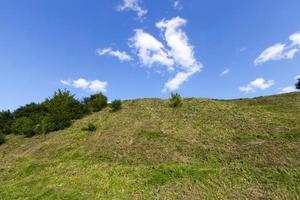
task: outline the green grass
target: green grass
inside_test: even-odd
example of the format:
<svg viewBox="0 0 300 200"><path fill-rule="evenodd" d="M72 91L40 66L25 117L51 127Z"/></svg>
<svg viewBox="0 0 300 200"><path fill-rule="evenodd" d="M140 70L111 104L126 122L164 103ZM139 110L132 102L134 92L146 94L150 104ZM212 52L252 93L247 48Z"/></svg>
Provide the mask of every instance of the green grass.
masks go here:
<svg viewBox="0 0 300 200"><path fill-rule="evenodd" d="M152 99L130 100L123 102L122 109L114 113L110 112L109 108L74 122L70 128L60 131L28 138L13 135L7 136L7 143L0 146L0 199L136 199L300 199L300 93L292 93L282 95L250 99L230 100L226 101L222 100L199 99L193 98L183 99L183 105L175 109L169 107L168 100ZM88 134L84 128L93 123L96 129L92 134Z"/></svg>

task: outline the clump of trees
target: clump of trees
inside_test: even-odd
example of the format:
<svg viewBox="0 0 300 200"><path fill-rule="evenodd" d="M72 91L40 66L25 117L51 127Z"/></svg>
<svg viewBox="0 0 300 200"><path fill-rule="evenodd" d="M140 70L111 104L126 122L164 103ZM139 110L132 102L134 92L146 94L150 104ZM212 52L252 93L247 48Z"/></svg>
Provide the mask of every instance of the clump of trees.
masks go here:
<svg viewBox="0 0 300 200"><path fill-rule="evenodd" d="M169 103L170 107L174 107L172 108L178 107L182 105L182 98L179 93L171 93L171 97L169 99Z"/></svg>
<svg viewBox="0 0 300 200"><path fill-rule="evenodd" d="M97 112L101 110L107 106L107 97L101 93L92 95L86 98L82 101L80 101L72 94L67 90L57 90L51 98L47 98L46 100L40 103L31 103L21 107L16 110L12 113L9 111L4 111L0 112L0 144L5 143L5 135L12 134L10 133L25 135L23 136L31 137L38 134L42 134L54 131L61 130L71 125L72 121L80 118L92 112ZM88 129L91 130L96 127L89 126Z"/></svg>

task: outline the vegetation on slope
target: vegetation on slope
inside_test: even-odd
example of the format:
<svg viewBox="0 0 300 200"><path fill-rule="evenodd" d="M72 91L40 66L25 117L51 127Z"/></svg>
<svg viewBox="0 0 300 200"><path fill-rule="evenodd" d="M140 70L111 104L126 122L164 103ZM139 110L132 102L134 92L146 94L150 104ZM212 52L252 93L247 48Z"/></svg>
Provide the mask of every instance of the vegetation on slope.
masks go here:
<svg viewBox="0 0 300 200"><path fill-rule="evenodd" d="M122 109L117 112L112 112L107 108L76 121L67 129L43 135L38 135L31 138L13 135L7 135L7 143L0 146L0 199L300 199L300 94L295 93L276 96L242 100L227 101L203 99L183 99L181 106L174 109L169 106L169 101L154 99L130 100L122 103ZM90 124L96 125L94 131L84 131Z"/></svg>

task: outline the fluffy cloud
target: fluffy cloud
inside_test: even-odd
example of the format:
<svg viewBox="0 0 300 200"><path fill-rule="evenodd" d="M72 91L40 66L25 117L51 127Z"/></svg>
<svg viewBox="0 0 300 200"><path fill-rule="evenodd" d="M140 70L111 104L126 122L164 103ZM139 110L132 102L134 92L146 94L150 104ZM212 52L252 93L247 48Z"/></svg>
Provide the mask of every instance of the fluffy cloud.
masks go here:
<svg viewBox="0 0 300 200"><path fill-rule="evenodd" d="M297 48L293 49L292 49L285 53L286 60L287 59L293 59L295 55L299 50L300 49L295 49Z"/></svg>
<svg viewBox="0 0 300 200"><path fill-rule="evenodd" d="M131 56L126 53L127 52L123 52L116 50L118 51L115 51L110 48L106 48L102 49L98 49L97 51L97 54L101 56L106 55L112 56L117 58L122 62L126 61L130 61L132 60Z"/></svg>
<svg viewBox="0 0 300 200"><path fill-rule="evenodd" d="M137 50L138 56L142 64L146 66L150 66L151 67L154 63L159 64L167 66L169 70L173 70L174 61L173 60L167 53L163 44L151 35L147 33L140 29L136 29L138 30L135 30L135 35L129 40L130 42L130 47L134 48Z"/></svg>
<svg viewBox="0 0 300 200"><path fill-rule="evenodd" d="M261 53L258 58L254 61L255 65L263 64L264 63L268 61L276 60L280 60L284 58L284 54L283 53L285 49L285 45L280 43L278 44L276 44L268 48Z"/></svg>
<svg viewBox="0 0 300 200"><path fill-rule="evenodd" d="M292 34L289 38L292 42L292 44L293 46L298 45L300 46L300 32L299 32Z"/></svg>
<svg viewBox="0 0 300 200"><path fill-rule="evenodd" d="M186 24L186 20L180 17L176 17L169 20L163 20L156 23L156 27L161 30L164 39L167 44L166 48L163 43L150 34L145 32L140 29L135 30L135 35L129 39L129 46L137 51L137 55L142 65L150 67L154 64L158 64L164 66L166 66L169 71L175 71L177 72L174 78L170 79L164 86L163 91L173 91L178 89L183 82L187 81L190 77L196 73L201 71L202 66L196 59L194 53L194 48L189 43L187 36L181 27Z"/></svg>
<svg viewBox="0 0 300 200"><path fill-rule="evenodd" d="M170 49L169 51L174 61L181 69L174 78L170 80L165 84L164 91L170 91L177 90L182 83L188 80L190 76L194 75L196 73L201 71L202 65L195 59L194 52L194 48L189 43L188 38L184 31L180 28L186 24L186 20L180 17L176 17L169 20L162 20L155 25L163 32L165 40Z"/></svg>
<svg viewBox="0 0 300 200"><path fill-rule="evenodd" d="M138 0L123 0L123 1L122 5L119 5L117 9L120 11L131 10L136 12L139 17L141 17L147 14L147 10L144 9L139 5L140 1Z"/></svg>
<svg viewBox="0 0 300 200"><path fill-rule="evenodd" d="M226 68L220 75L220 76L224 76L230 73L230 69L228 68Z"/></svg>
<svg viewBox="0 0 300 200"><path fill-rule="evenodd" d="M296 75L298 76L295 76L295 80L296 80L300 79L300 75Z"/></svg>
<svg viewBox="0 0 300 200"><path fill-rule="evenodd" d="M65 85L74 87L78 89L89 90L87 91L96 92L106 92L107 90L107 86L108 86L107 82L99 81L101 80L96 80L90 81L83 78L78 78L80 79L70 81L68 80L61 80L60 82Z"/></svg>
<svg viewBox="0 0 300 200"><path fill-rule="evenodd" d="M293 59L297 52L299 51L300 47L300 32L292 34L289 38L291 44L285 44L279 43L267 48L260 54L258 58L255 59L254 63L255 65L259 65L269 61L272 61L286 59Z"/></svg>
<svg viewBox="0 0 300 200"><path fill-rule="evenodd" d="M287 86L289 87L280 88L280 91L277 93L281 94L293 92L296 92L298 90L294 87L296 86Z"/></svg>
<svg viewBox="0 0 300 200"><path fill-rule="evenodd" d="M275 81L273 80L266 80L262 78L259 78L255 79L256 80L250 82L249 84L245 86L242 86L238 89L242 92L248 93L250 92L254 92L257 90L255 89L265 90L269 88L274 85Z"/></svg>

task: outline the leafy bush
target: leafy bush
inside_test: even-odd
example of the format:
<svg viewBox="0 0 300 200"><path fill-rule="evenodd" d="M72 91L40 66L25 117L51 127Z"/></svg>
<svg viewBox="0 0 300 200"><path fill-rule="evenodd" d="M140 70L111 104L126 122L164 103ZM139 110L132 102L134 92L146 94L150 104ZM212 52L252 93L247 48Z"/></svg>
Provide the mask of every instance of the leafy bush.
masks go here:
<svg viewBox="0 0 300 200"><path fill-rule="evenodd" d="M2 134L6 135L11 133L11 128L13 121L13 116L10 111L4 111L0 112L0 134Z"/></svg>
<svg viewBox="0 0 300 200"><path fill-rule="evenodd" d="M92 132L97 130L95 129L97 129L95 125L91 123L89 123L87 127L82 128L83 131L87 131Z"/></svg>
<svg viewBox="0 0 300 200"><path fill-rule="evenodd" d="M171 98L170 96L169 103L170 107L174 107L172 108L178 107L182 105L182 99L180 95L181 94L175 93L171 93Z"/></svg>
<svg viewBox="0 0 300 200"><path fill-rule="evenodd" d="M31 136L35 135L36 131L36 126L32 119L26 117L22 117L17 119L16 119L12 127L13 133L17 134L21 134L27 136L27 137L31 137Z"/></svg>
<svg viewBox="0 0 300 200"><path fill-rule="evenodd" d="M74 95L71 95L69 91L65 90L58 90L51 99L47 99L43 104L45 107L47 111L47 115L43 118L42 123L43 130L47 133L47 132L60 130L65 128L71 125L71 120L80 118L85 115L85 110L84 105L80 103L77 99L75 99Z"/></svg>
<svg viewBox="0 0 300 200"><path fill-rule="evenodd" d="M110 107L112 112L115 112L121 109L122 108L122 104L121 100L115 100L111 102Z"/></svg>
<svg viewBox="0 0 300 200"><path fill-rule="evenodd" d="M107 106L107 97L102 94L103 93L97 93L99 94L91 95L91 96L84 99L84 103L86 106L88 110L88 111L93 112L97 112L101 110L105 107Z"/></svg>
<svg viewBox="0 0 300 200"><path fill-rule="evenodd" d="M6 142L6 138L5 135L0 133L0 145L5 143Z"/></svg>

